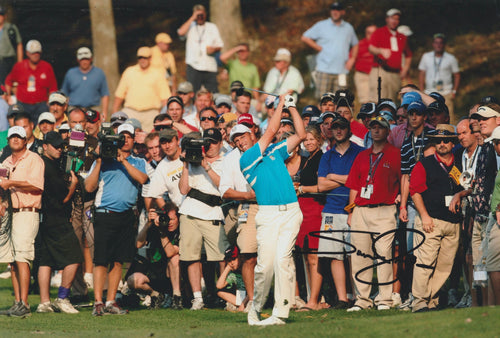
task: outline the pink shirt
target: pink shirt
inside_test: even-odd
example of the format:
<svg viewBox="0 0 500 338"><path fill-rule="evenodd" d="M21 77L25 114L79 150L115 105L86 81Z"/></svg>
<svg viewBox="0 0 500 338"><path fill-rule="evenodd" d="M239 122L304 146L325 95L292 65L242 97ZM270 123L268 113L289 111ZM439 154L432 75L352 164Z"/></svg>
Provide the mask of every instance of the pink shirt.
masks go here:
<svg viewBox="0 0 500 338"><path fill-rule="evenodd" d="M15 181L25 181L41 190L38 192L34 192L21 188L10 187L11 194L12 206L14 208L27 208L32 207L40 209L41 207L42 193L44 186L44 163L40 156L33 152L28 150L27 149L20 159L15 164L11 154L2 164L10 170L10 175L9 179Z"/></svg>

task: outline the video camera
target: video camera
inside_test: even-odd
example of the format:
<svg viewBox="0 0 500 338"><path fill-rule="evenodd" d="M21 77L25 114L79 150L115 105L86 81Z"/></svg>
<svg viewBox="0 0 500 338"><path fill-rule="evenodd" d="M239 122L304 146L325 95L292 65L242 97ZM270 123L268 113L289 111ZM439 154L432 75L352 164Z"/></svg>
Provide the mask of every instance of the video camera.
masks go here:
<svg viewBox="0 0 500 338"><path fill-rule="evenodd" d="M62 162L62 169L67 173L73 172L77 173L83 165L84 161L79 158L79 151L82 151L85 146L85 132L83 131L83 127L78 123L71 132L69 139L69 143L63 147Z"/></svg>
<svg viewBox="0 0 500 338"><path fill-rule="evenodd" d="M205 139L193 136L190 137L190 134L184 136L181 143L181 147L184 152L185 150L185 156L183 159L183 161L190 163L194 165L200 165L203 159L204 148L208 148L210 145L210 141Z"/></svg>
<svg viewBox="0 0 500 338"><path fill-rule="evenodd" d="M176 231L172 232L168 230L169 222L170 222L170 218L168 215L168 211L165 211L161 209L156 209L155 211L159 217L159 221L158 228L160 235L162 238L166 237L170 239L174 236L175 232Z"/></svg>
<svg viewBox="0 0 500 338"><path fill-rule="evenodd" d="M102 127L101 131L98 135L99 142L100 148L100 152L99 156L103 159L116 159L118 155L118 149L122 148L125 144L125 140L123 135L115 135L110 123L102 123Z"/></svg>

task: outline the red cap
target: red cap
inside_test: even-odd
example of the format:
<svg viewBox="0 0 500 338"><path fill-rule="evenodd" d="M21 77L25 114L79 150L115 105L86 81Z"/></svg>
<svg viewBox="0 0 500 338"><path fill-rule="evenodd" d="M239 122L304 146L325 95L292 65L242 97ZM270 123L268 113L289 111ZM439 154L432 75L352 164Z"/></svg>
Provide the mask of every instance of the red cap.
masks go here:
<svg viewBox="0 0 500 338"><path fill-rule="evenodd" d="M243 124L249 127L253 127L254 125L254 123L252 115L248 113L244 113L239 116L237 122L239 124Z"/></svg>

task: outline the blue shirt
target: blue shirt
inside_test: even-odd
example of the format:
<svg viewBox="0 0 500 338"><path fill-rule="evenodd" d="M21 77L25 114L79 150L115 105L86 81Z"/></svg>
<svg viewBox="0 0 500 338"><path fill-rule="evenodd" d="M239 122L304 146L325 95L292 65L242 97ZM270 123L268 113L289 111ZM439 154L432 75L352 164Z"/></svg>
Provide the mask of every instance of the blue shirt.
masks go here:
<svg viewBox="0 0 500 338"><path fill-rule="evenodd" d="M289 156L287 149L286 140L271 145L261 154L258 142L251 148L244 152L240 159L240 168L245 178L249 183L255 192L257 201L259 205L282 205L297 202L297 197L294 189L292 180L288 172L284 162Z"/></svg>
<svg viewBox="0 0 500 338"><path fill-rule="evenodd" d="M135 205L141 185L130 176L125 168L122 164L115 160L107 161L102 162L99 178L98 189L95 200L95 204L96 208L102 208L117 212L123 212L129 210ZM126 159L132 166L146 174L146 160L134 156L130 156ZM90 171L94 171L95 161Z"/></svg>
<svg viewBox="0 0 500 338"><path fill-rule="evenodd" d="M342 20L341 24L337 26L330 17L329 18L318 22L305 32L303 35L315 41L323 49L317 54L316 61L316 70L323 73L334 74L347 74L348 70L345 68L345 64L349 57L350 48L358 44L358 40L352 25Z"/></svg>
<svg viewBox="0 0 500 338"><path fill-rule="evenodd" d="M333 173L340 175L348 175L355 159L360 152L365 149L356 144L351 142L351 144L347 151L342 155L336 151L336 146L335 146L324 154L321 159L318 170L318 177L326 177L328 174ZM336 214L346 214L344 207L349 204L349 197L350 189L343 185L330 191L326 197L326 203L322 212Z"/></svg>
<svg viewBox="0 0 500 338"><path fill-rule="evenodd" d="M86 73L82 72L79 67L73 67L66 73L63 84L61 89L65 94L69 96L69 106L77 106L88 107L100 105L100 101L103 96L109 96L109 92L106 78L103 71L99 68L92 66L91 70Z"/></svg>

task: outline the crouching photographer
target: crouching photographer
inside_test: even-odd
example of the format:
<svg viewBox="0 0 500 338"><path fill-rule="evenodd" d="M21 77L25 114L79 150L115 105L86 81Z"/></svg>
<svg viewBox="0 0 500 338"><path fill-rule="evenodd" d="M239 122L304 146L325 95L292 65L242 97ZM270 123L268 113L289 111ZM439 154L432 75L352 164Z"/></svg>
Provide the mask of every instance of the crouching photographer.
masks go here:
<svg viewBox="0 0 500 338"><path fill-rule="evenodd" d="M220 151L222 143L222 135L218 129L212 128L203 131L203 142L193 142L183 141L183 151L184 165L179 184L180 193L186 196L180 207L180 260L187 265L189 279L194 297L191 310L201 310L204 306L201 290L201 261L202 248L205 248L207 259L205 279L208 296L216 300L215 289L215 268L218 262L223 261L227 241L222 222L224 216L221 207L222 202L218 188L222 166L222 160L220 156ZM196 143L204 143L199 148ZM191 134L183 137L189 139Z"/></svg>
<svg viewBox="0 0 500 338"><path fill-rule="evenodd" d="M172 309L182 309L182 301L180 293L179 254L179 249L178 245L179 237L179 227L178 208L172 202L167 202L162 210L150 209L149 214L149 221L138 234L136 242L137 249L145 247L145 255L136 255L125 277L129 288L136 291L150 294L151 298L151 302L148 308L157 309L162 305L165 299L164 295L167 291L168 281L169 276L174 293Z"/></svg>

